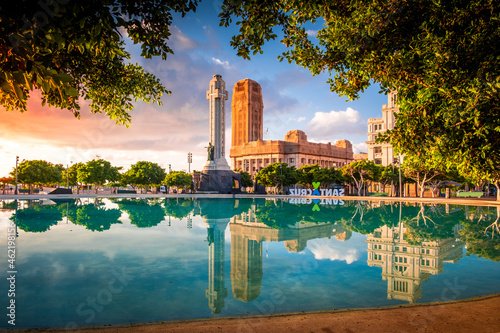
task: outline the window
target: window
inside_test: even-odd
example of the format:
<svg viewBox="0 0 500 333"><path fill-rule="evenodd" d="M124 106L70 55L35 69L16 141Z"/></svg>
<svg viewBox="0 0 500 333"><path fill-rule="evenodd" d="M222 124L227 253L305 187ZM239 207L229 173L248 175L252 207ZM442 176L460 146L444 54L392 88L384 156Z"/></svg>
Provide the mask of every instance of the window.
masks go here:
<svg viewBox="0 0 500 333"><path fill-rule="evenodd" d="M292 164L294 163L294 159L292 158L289 159L291 165Z"/></svg>
<svg viewBox="0 0 500 333"><path fill-rule="evenodd" d="M380 147L374 147L374 153L382 153L382 148Z"/></svg>
<svg viewBox="0 0 500 333"><path fill-rule="evenodd" d="M382 159L374 159L374 163L378 165L381 165L382 163Z"/></svg>

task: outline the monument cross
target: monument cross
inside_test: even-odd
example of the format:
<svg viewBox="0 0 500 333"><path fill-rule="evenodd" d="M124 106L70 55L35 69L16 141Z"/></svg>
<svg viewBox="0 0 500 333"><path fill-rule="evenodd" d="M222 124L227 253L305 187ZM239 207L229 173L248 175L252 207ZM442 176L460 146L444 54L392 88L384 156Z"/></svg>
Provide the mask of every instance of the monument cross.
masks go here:
<svg viewBox="0 0 500 333"><path fill-rule="evenodd" d="M213 146L213 155L209 152L210 155L204 168L206 170L231 170L225 158L225 102L228 98L228 94L225 88L225 83L222 79L221 75L215 74L210 82L210 88L206 93L206 97L209 101L209 145Z"/></svg>

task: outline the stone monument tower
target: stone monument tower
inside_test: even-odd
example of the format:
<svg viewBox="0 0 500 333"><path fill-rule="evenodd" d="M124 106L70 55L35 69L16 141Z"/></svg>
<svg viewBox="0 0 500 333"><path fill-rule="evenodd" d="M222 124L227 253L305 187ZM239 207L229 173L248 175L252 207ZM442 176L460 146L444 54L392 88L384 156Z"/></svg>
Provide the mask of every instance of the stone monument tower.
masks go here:
<svg viewBox="0 0 500 333"><path fill-rule="evenodd" d="M232 172L225 158L225 102L228 98L228 93L225 89L225 83L222 79L221 75L213 75L213 79L210 82L210 88L206 93L206 97L209 101L209 142L207 147L207 161L201 174L201 178L198 191L205 191L223 193L236 193L241 191L241 174Z"/></svg>
<svg viewBox="0 0 500 333"><path fill-rule="evenodd" d="M222 79L221 75L214 75L212 80L210 82L210 88L206 93L206 97L209 101L209 108L210 112L209 117L209 136L210 140L207 148L208 154L207 164L205 165L204 170L231 170L225 158L225 102L228 98L228 94L225 88L225 83Z"/></svg>

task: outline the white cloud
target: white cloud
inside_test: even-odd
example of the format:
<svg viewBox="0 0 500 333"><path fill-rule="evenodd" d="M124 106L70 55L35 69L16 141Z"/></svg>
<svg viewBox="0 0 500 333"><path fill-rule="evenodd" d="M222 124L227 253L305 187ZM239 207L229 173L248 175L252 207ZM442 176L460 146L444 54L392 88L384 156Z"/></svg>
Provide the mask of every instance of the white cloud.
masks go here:
<svg viewBox="0 0 500 333"><path fill-rule="evenodd" d="M353 143L353 150L354 154L365 153L369 152L368 151L368 148L366 142L361 142L363 143Z"/></svg>
<svg viewBox="0 0 500 333"><path fill-rule="evenodd" d="M306 117L302 117L294 118L290 117L289 119L288 117L288 121L299 122L299 123L304 121L305 119L306 121Z"/></svg>
<svg viewBox="0 0 500 333"><path fill-rule="evenodd" d="M221 66L225 69L231 69L235 67L231 65L230 65L228 61L221 61L220 59L212 57L212 61L217 64Z"/></svg>
<svg viewBox="0 0 500 333"><path fill-rule="evenodd" d="M314 116L304 129L305 131L311 139L322 140L326 138L358 135L366 135L366 123L362 118L359 112L349 107L344 111L316 112Z"/></svg>
<svg viewBox="0 0 500 333"><path fill-rule="evenodd" d="M172 34L172 39L173 47L176 51L180 51L192 49L196 47L197 47L197 43L184 34L180 29L174 26L173 25L170 29Z"/></svg>
<svg viewBox="0 0 500 333"><path fill-rule="evenodd" d="M317 30L306 30L306 34L311 37L316 37L318 32Z"/></svg>
<svg viewBox="0 0 500 333"><path fill-rule="evenodd" d="M322 260L326 259L333 261L337 260L340 261L344 261L348 264L350 264L360 259L360 258L366 249L366 245L363 238L354 234L348 241L342 242L333 238L331 239L322 238L324 239L316 239L308 241L307 247L314 255L315 259Z"/></svg>

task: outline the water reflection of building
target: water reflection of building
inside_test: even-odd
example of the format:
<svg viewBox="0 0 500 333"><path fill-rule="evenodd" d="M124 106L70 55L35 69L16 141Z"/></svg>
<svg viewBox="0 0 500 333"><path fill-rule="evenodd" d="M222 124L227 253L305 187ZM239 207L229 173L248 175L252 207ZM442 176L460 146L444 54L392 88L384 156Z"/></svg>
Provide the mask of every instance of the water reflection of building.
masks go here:
<svg viewBox="0 0 500 333"><path fill-rule="evenodd" d="M206 291L206 296L209 301L209 305L213 313L220 313L222 308L224 307L224 300L227 295L227 290L224 283L224 275L225 253L224 249L225 243L225 230L229 221L228 217L221 219L204 219L207 226L207 241L209 245L209 272L208 287Z"/></svg>
<svg viewBox="0 0 500 333"><path fill-rule="evenodd" d="M301 252L306 248L308 240L334 236L340 240L345 240L350 238L351 232L344 229L335 224L327 223L307 223L299 222L284 229L274 229L258 221L255 216L254 211L250 210L232 218L230 226L231 238L231 276L233 296L239 300L246 302L256 299L260 294L263 274L262 263L262 246L263 242L279 242L283 241L285 246L289 252Z"/></svg>
<svg viewBox="0 0 500 333"><path fill-rule="evenodd" d="M405 238L406 229L402 223L395 227L384 226L375 230L374 233L367 236L368 250L368 254L367 265L381 267L383 280L387 280L388 286L387 291L388 295L388 299L395 299L407 301L413 303L422 296L422 283L428 280L430 276L439 274L443 269L443 263L447 262L456 263L462 256L463 244L454 238L445 239L434 241L425 241L418 245L410 245ZM455 229L455 234L458 235L458 225Z"/></svg>

